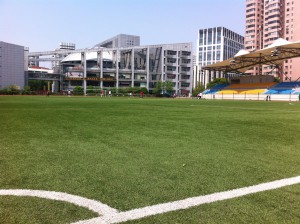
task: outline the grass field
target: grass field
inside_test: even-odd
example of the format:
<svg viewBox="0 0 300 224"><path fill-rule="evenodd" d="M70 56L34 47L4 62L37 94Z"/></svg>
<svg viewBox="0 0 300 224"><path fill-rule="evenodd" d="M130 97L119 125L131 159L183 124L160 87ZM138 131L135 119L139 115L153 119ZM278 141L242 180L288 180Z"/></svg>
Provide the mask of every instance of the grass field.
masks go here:
<svg viewBox="0 0 300 224"><path fill-rule="evenodd" d="M233 189L300 175L300 103L275 102L190 100L172 99L73 97L40 97L0 96L0 189L30 189L63 192L96 200L122 211ZM223 201L137 220L127 223L300 223L300 185L295 185L275 190L259 193L235 199ZM98 216L93 211L67 203L30 197L0 196L0 223L69 223Z"/></svg>

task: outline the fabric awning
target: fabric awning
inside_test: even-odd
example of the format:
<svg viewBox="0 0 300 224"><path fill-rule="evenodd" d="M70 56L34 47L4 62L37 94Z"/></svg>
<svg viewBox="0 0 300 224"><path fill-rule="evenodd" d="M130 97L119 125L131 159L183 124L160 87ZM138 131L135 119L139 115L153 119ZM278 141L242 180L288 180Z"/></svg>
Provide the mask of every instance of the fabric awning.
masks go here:
<svg viewBox="0 0 300 224"><path fill-rule="evenodd" d="M267 47L263 49L256 51L252 52L248 52L244 50L242 50L233 57L227 60L206 66L203 67L204 70L219 71L229 72L242 73L258 65L280 65L283 61L291 58L300 57L300 41L292 43L280 38L273 42L274 43Z"/></svg>

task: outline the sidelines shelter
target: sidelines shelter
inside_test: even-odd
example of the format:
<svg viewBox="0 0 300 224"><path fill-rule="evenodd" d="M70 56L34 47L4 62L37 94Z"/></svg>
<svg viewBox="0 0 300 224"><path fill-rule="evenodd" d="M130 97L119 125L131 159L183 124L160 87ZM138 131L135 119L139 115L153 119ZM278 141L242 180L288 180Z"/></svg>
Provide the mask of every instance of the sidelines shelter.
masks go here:
<svg viewBox="0 0 300 224"><path fill-rule="evenodd" d="M263 100L266 98L266 94L270 95L271 93L273 99L282 100L298 100L300 82L292 82L288 85L278 84L274 82L274 77L269 75L264 75L260 74L259 76L254 76L246 78L241 77L232 79L230 85L218 90L214 90L213 92L204 92L204 98L241 99L250 99ZM244 50L240 50L234 57L227 60L203 67L203 69L210 71L221 71L227 73L229 72L234 73L244 73L251 68L255 66L260 66L260 72L262 65L268 65L274 69L281 69L283 61L291 58L300 57L300 41L292 43L280 38L268 47L257 51L251 52ZM274 88L274 91L269 90ZM284 91L275 91L276 90L282 90Z"/></svg>

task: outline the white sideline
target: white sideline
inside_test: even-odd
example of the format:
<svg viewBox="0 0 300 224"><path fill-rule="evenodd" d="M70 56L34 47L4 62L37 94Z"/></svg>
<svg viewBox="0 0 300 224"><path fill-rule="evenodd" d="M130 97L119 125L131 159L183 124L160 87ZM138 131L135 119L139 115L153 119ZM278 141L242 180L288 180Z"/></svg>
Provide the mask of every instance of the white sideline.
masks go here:
<svg viewBox="0 0 300 224"><path fill-rule="evenodd" d="M0 196L25 196L36 197L54 200L63 201L67 202L83 207L87 208L99 214L100 215L110 215L114 214L118 212L117 210L112 208L107 205L97 201L78 196L60 192L49 191L35 190L12 189L11 189L7 189L9 190L0 190Z"/></svg>
<svg viewBox="0 0 300 224"><path fill-rule="evenodd" d="M287 178L270 182L242 188L195 197L193 197L181 200L135 209L123 212L119 212L115 209L110 207L107 205L97 201L65 193L52 191L30 190L14 189L0 190L0 196L28 196L35 197L68 202L83 207L87 208L99 214L100 217L79 221L72 224L105 224L118 223L142 218L173 211L185 209L205 204L239 197L260 192L281 188L287 186L298 184L300 183L300 176L295 176L297 177Z"/></svg>
<svg viewBox="0 0 300 224"><path fill-rule="evenodd" d="M283 179L279 180L247 187L232 190L221 192L211 194L203 196L189 198L182 200L166 203L135 209L128 211L113 214L91 219L89 220L83 220L72 224L99 224L118 223L133 220L164 213L172 211L180 210L209 203L235 198L251 194L280 188L300 183L300 176L296 177Z"/></svg>

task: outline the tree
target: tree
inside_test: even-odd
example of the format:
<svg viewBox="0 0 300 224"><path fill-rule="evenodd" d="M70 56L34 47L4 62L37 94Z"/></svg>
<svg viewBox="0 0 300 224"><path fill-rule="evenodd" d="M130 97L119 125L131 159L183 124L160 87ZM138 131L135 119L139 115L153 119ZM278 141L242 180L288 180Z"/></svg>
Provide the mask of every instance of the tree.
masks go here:
<svg viewBox="0 0 300 224"><path fill-rule="evenodd" d="M280 78L276 77L274 77L274 82L280 83Z"/></svg>
<svg viewBox="0 0 300 224"><path fill-rule="evenodd" d="M153 93L157 95L158 95L162 94L163 88L163 82L162 81L158 81L156 84L154 90L153 88Z"/></svg>
<svg viewBox="0 0 300 224"><path fill-rule="evenodd" d="M169 81L166 81L164 84L164 88L165 92L169 94L173 94L174 89L173 88L173 82Z"/></svg>
<svg viewBox="0 0 300 224"><path fill-rule="evenodd" d="M170 94L172 94L174 91L173 86L173 82L169 81L164 82L160 81L159 80L156 84L155 88L153 89L153 93L157 95L160 95L165 93Z"/></svg>
<svg viewBox="0 0 300 224"><path fill-rule="evenodd" d="M10 85L5 88L9 91L18 91L20 88L18 86L14 85Z"/></svg>
<svg viewBox="0 0 300 224"><path fill-rule="evenodd" d="M19 94L20 92L20 88L16 85L10 85L5 88L4 89L7 93L8 94Z"/></svg>
<svg viewBox="0 0 300 224"><path fill-rule="evenodd" d="M23 94L30 94L31 88L30 90L30 86L24 86L22 93Z"/></svg>
<svg viewBox="0 0 300 224"><path fill-rule="evenodd" d="M84 89L80 86L76 86L73 90L73 94L76 95L83 95Z"/></svg>
<svg viewBox="0 0 300 224"><path fill-rule="evenodd" d="M29 83L28 83L30 87L31 90L33 91L37 91L44 90L46 88L47 84L47 82L43 80L29 80Z"/></svg>
<svg viewBox="0 0 300 224"><path fill-rule="evenodd" d="M140 92L144 92L142 93L146 94L148 93L148 89L146 87L142 87L141 89L140 87Z"/></svg>
<svg viewBox="0 0 300 224"><path fill-rule="evenodd" d="M207 84L207 89L209 89L217 85L222 84L229 84L228 80L225 78L217 78Z"/></svg>
<svg viewBox="0 0 300 224"><path fill-rule="evenodd" d="M120 87L122 88L118 88L118 93L120 94L124 94L128 93L128 88Z"/></svg>
<svg viewBox="0 0 300 224"><path fill-rule="evenodd" d="M32 90L31 89L30 86L24 86L24 89L23 90L28 92Z"/></svg>
<svg viewBox="0 0 300 224"><path fill-rule="evenodd" d="M197 85L193 90L193 94L192 94L194 97L198 95L196 94L203 92L205 89L204 85L200 82L198 82Z"/></svg>

